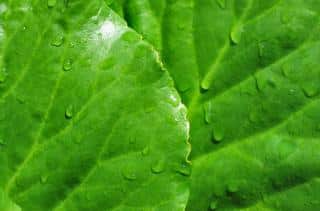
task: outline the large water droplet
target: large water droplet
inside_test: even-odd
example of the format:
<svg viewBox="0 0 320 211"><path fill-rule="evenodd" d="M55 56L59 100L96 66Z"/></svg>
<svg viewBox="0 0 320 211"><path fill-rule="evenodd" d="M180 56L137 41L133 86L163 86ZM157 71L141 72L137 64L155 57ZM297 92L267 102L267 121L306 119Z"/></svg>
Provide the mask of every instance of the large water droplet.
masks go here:
<svg viewBox="0 0 320 211"><path fill-rule="evenodd" d="M235 27L230 33L230 38L233 44L239 44L241 40L243 31L243 26L242 25Z"/></svg>
<svg viewBox="0 0 320 211"><path fill-rule="evenodd" d="M70 105L66 108L65 112L65 116L67 119L71 119L73 116L73 107L74 106Z"/></svg>
<svg viewBox="0 0 320 211"><path fill-rule="evenodd" d="M226 0L216 0L216 2L221 9L225 9L226 7Z"/></svg>
<svg viewBox="0 0 320 211"><path fill-rule="evenodd" d="M50 8L54 7L56 4L57 0L47 0L47 6Z"/></svg>
<svg viewBox="0 0 320 211"><path fill-rule="evenodd" d="M184 176L190 176L191 174L191 166L189 164L185 163L181 164L177 169L177 172Z"/></svg>
<svg viewBox="0 0 320 211"><path fill-rule="evenodd" d="M130 169L124 169L122 173L123 177L127 180L132 181L137 179L137 177L134 171Z"/></svg>
<svg viewBox="0 0 320 211"><path fill-rule="evenodd" d="M64 71L68 71L72 70L73 61L70 59L68 59L64 61L63 68Z"/></svg>
<svg viewBox="0 0 320 211"><path fill-rule="evenodd" d="M163 160L160 160L156 161L153 165L152 163L151 170L152 172L156 174L158 174L164 171L165 163L165 161Z"/></svg>
<svg viewBox="0 0 320 211"><path fill-rule="evenodd" d="M64 41L64 37L61 35L58 36L52 40L51 45L56 47L60 47L63 43Z"/></svg>

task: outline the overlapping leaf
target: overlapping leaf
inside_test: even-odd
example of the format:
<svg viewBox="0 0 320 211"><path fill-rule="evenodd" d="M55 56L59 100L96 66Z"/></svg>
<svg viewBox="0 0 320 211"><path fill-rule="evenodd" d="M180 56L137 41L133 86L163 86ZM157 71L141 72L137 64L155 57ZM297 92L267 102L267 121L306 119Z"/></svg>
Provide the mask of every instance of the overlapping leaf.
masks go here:
<svg viewBox="0 0 320 211"><path fill-rule="evenodd" d="M189 150L187 144L188 127L185 108L181 103L169 77L162 67L156 52L134 32L126 27L123 21L110 10L103 1L95 0L90 1L78 0L23 0L19 1L0 1L1 20L0 25L0 111L0 185L11 199L24 210L36 211L53 210L184 210L188 196L186 177L190 172L186 159Z"/></svg>
<svg viewBox="0 0 320 211"><path fill-rule="evenodd" d="M165 62L175 81L176 85L188 106L191 125L192 160L193 166L191 194L187 210L302 210L318 210L320 206L319 196L320 156L320 103L319 99L320 85L320 56L319 23L320 3L315 0L216 0L190 1L186 0L174 1L143 1L127 0L121 5L114 2L114 8L121 13L128 23L159 49Z"/></svg>

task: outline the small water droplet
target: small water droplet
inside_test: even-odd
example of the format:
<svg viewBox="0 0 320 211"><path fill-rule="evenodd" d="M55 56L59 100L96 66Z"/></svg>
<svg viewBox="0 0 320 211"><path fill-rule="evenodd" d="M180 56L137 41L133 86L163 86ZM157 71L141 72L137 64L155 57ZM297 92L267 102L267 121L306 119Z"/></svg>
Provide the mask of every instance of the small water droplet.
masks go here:
<svg viewBox="0 0 320 211"><path fill-rule="evenodd" d="M177 172L184 176L190 176L191 174L191 166L189 164L185 163L182 164L178 167Z"/></svg>
<svg viewBox="0 0 320 211"><path fill-rule="evenodd" d="M260 41L262 42L258 42L258 46L259 56L260 58L264 57L265 51L265 46L264 42Z"/></svg>
<svg viewBox="0 0 320 211"><path fill-rule="evenodd" d="M144 148L141 152L142 155L145 156L149 154L150 148L147 146L145 147Z"/></svg>
<svg viewBox="0 0 320 211"><path fill-rule="evenodd" d="M237 182L230 182L227 187L227 191L231 193L234 193L238 191L239 190L239 186Z"/></svg>
<svg viewBox="0 0 320 211"><path fill-rule="evenodd" d="M158 174L164 171L165 163L165 161L163 160L158 160L158 161L153 164L152 163L151 169L152 173Z"/></svg>
<svg viewBox="0 0 320 211"><path fill-rule="evenodd" d="M212 112L213 114L212 107L212 103L213 102L209 101L205 103L204 106L204 117L205 123L210 124L212 119Z"/></svg>
<svg viewBox="0 0 320 211"><path fill-rule="evenodd" d="M41 175L40 180L41 183L44 184L47 182L48 176L44 175Z"/></svg>
<svg viewBox="0 0 320 211"><path fill-rule="evenodd" d="M218 201L215 200L211 201L211 202L209 206L209 209L212 210L216 210L217 206L217 202Z"/></svg>
<svg viewBox="0 0 320 211"><path fill-rule="evenodd" d="M257 112L253 111L251 112L250 112L249 116L249 120L253 123L255 123L259 121L259 114Z"/></svg>
<svg viewBox="0 0 320 211"><path fill-rule="evenodd" d="M216 142L221 142L224 138L224 133L223 129L219 126L215 126L212 131L213 141Z"/></svg>
<svg viewBox="0 0 320 211"><path fill-rule="evenodd" d="M47 6L50 8L54 7L56 4L56 0L47 0Z"/></svg>
<svg viewBox="0 0 320 211"><path fill-rule="evenodd" d="M64 42L64 37L61 35L58 36L52 40L51 45L56 47L60 47Z"/></svg>
<svg viewBox="0 0 320 211"><path fill-rule="evenodd" d="M291 66L286 64L284 64L281 66L281 70L284 77L289 77L291 73Z"/></svg>
<svg viewBox="0 0 320 211"><path fill-rule="evenodd" d="M226 7L226 0L216 0L216 2L221 9L225 9Z"/></svg>
<svg viewBox="0 0 320 211"><path fill-rule="evenodd" d="M24 31L28 28L24 25L23 28Z"/></svg>
<svg viewBox="0 0 320 211"><path fill-rule="evenodd" d="M137 179L137 177L134 171L133 171L129 169L124 169L124 171L122 173L123 177L127 180L132 181Z"/></svg>
<svg viewBox="0 0 320 211"><path fill-rule="evenodd" d="M63 68L64 71L68 71L72 70L73 61L70 59L68 59L64 61Z"/></svg>
<svg viewBox="0 0 320 211"><path fill-rule="evenodd" d="M302 88L304 93L306 97L310 98L314 97L319 94L319 89L317 85L311 82L309 82L305 84Z"/></svg>
<svg viewBox="0 0 320 211"><path fill-rule="evenodd" d="M1 68L0 73L0 84L5 82L5 81L7 77L7 73L5 68Z"/></svg>
<svg viewBox="0 0 320 211"><path fill-rule="evenodd" d="M241 40L243 31L243 26L241 25L239 26L234 28L230 33L230 38L233 44L239 44Z"/></svg>
<svg viewBox="0 0 320 211"><path fill-rule="evenodd" d="M6 144L4 140L1 138L0 139L0 145L3 146Z"/></svg>
<svg viewBox="0 0 320 211"><path fill-rule="evenodd" d="M66 108L65 112L65 116L67 119L71 119L73 116L73 107L74 106L70 105Z"/></svg>
<svg viewBox="0 0 320 211"><path fill-rule="evenodd" d="M281 13L280 16L280 20L282 24L288 24L290 20L290 16L289 13Z"/></svg>

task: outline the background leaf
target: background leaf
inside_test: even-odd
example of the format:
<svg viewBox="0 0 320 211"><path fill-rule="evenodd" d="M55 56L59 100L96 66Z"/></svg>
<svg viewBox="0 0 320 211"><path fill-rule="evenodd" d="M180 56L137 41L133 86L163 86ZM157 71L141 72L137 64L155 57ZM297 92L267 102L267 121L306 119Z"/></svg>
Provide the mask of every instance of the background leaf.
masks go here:
<svg viewBox="0 0 320 211"><path fill-rule="evenodd" d="M186 119L186 111L179 98L168 75L163 69L156 52L134 32L126 27L125 23L109 9L103 1L61 0L22 0L20 1L1 1L0 6L1 15L0 36L1 73L0 92L0 186L4 187L4 192L24 210L39 211L50 210L184 210L188 196L187 177L190 173L186 159L189 149L187 144L188 126Z"/></svg>
<svg viewBox="0 0 320 211"><path fill-rule="evenodd" d="M160 9L154 9L152 1L140 1L128 0L125 5L135 5L123 8L122 13L129 23L134 28L162 50L162 56L189 110L189 118L191 122L191 136L192 150L191 157L193 168L191 194L187 210L308 210L316 210L320 208L319 193L320 158L319 154L320 120L319 112L320 70L319 16L320 8L319 2L314 0L273 0L269 1L259 0L240 0L162 1ZM169 58L180 54L176 52L197 56L182 57L172 61L178 64L192 62L198 65L186 65L184 69L172 68ZM190 89L188 96L180 88L182 78L189 78L186 83L198 88ZM183 1L194 6L188 10L184 10ZM191 43L189 51L180 42L181 38L186 43ZM151 19L154 15L161 10L160 18ZM159 43L174 43L174 39L178 45L159 45ZM161 31L160 38L155 37L157 29ZM171 11L182 11L186 18L181 18L180 13ZM180 25L188 27L178 33ZM176 29L175 31L168 30L167 24Z"/></svg>

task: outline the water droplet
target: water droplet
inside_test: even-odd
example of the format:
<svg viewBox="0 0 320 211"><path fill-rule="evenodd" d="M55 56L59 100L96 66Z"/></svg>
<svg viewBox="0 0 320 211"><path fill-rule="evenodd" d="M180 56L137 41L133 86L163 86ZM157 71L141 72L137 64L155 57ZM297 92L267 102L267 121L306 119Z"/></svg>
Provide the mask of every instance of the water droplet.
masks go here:
<svg viewBox="0 0 320 211"><path fill-rule="evenodd" d="M51 45L56 47L60 47L63 43L64 41L64 37L61 35L58 36L52 40Z"/></svg>
<svg viewBox="0 0 320 211"><path fill-rule="evenodd" d="M291 73L291 66L286 64L284 64L281 66L281 70L284 77L289 77Z"/></svg>
<svg viewBox="0 0 320 211"><path fill-rule="evenodd" d="M41 175L40 180L41 183L44 184L47 182L48 176L44 175Z"/></svg>
<svg viewBox="0 0 320 211"><path fill-rule="evenodd" d="M66 108L65 112L65 116L67 119L71 119L73 116L73 107L74 106L70 105Z"/></svg>
<svg viewBox="0 0 320 211"><path fill-rule="evenodd" d="M156 174L158 174L164 171L165 163L165 161L163 160L158 160L158 161L153 164L152 163L151 170L152 172Z"/></svg>
<svg viewBox="0 0 320 211"><path fill-rule="evenodd" d="M64 71L68 71L72 70L72 67L73 63L71 59L68 59L64 61L63 68Z"/></svg>
<svg viewBox="0 0 320 211"><path fill-rule="evenodd" d="M287 13L281 13L280 16L280 20L282 24L286 24L289 23L290 19L290 15Z"/></svg>
<svg viewBox="0 0 320 211"><path fill-rule="evenodd" d="M5 81L7 77L7 73L5 68L2 68L0 71L0 84L5 82Z"/></svg>
<svg viewBox="0 0 320 211"><path fill-rule="evenodd" d="M47 0L47 6L50 8L54 7L56 4L56 0Z"/></svg>
<svg viewBox="0 0 320 211"><path fill-rule="evenodd" d="M253 123L255 123L259 121L259 114L257 112L253 111L251 112L250 112L249 116L249 120Z"/></svg>
<svg viewBox="0 0 320 211"><path fill-rule="evenodd" d="M226 7L226 0L216 0L216 2L221 9L225 9Z"/></svg>
<svg viewBox="0 0 320 211"><path fill-rule="evenodd" d="M259 58L260 56L260 58L264 56L265 50L265 46L264 42L260 41L262 42L258 42Z"/></svg>
<svg viewBox="0 0 320 211"><path fill-rule="evenodd" d="M214 142L220 142L222 141L224 137L224 133L223 129L219 126L215 126L212 131L213 139Z"/></svg>
<svg viewBox="0 0 320 211"><path fill-rule="evenodd" d="M314 97L319 94L319 89L317 85L311 82L307 83L302 87L304 88L302 88L305 95L305 96L310 98Z"/></svg>
<svg viewBox="0 0 320 211"><path fill-rule="evenodd" d="M1 138L0 139L0 145L3 146L6 144L4 140Z"/></svg>
<svg viewBox="0 0 320 211"><path fill-rule="evenodd" d="M184 176L190 176L191 174L191 166L189 164L185 163L182 164L178 167L177 172Z"/></svg>
<svg viewBox="0 0 320 211"><path fill-rule="evenodd" d="M212 112L213 114L212 107L212 103L213 102L209 101L205 103L204 106L204 117L205 123L210 124L212 119Z"/></svg>
<svg viewBox="0 0 320 211"><path fill-rule="evenodd" d="M142 155L145 156L149 154L150 149L147 145L141 152Z"/></svg>
<svg viewBox="0 0 320 211"><path fill-rule="evenodd" d="M208 80L203 80L201 83L201 91L208 91L210 87L210 81Z"/></svg>
<svg viewBox="0 0 320 211"><path fill-rule="evenodd" d="M234 28L230 33L230 38L233 44L239 44L241 40L243 31L243 26L241 25L239 26Z"/></svg>
<svg viewBox="0 0 320 211"><path fill-rule="evenodd" d="M217 202L218 201L215 200L211 201L211 202L209 206L210 210L216 210L217 206Z"/></svg>
<svg viewBox="0 0 320 211"><path fill-rule="evenodd" d="M168 101L171 105L175 107L179 106L180 102L179 97L177 95L171 94L169 97Z"/></svg>
<svg viewBox="0 0 320 211"><path fill-rule="evenodd" d="M227 191L231 193L234 193L238 191L239 190L239 186L238 183L233 181L234 182L230 182L227 187Z"/></svg>
<svg viewBox="0 0 320 211"><path fill-rule="evenodd" d="M129 169L125 169L122 173L124 178L127 180L128 180L132 181L137 179L137 177L135 173L134 171L133 173L133 171Z"/></svg>

